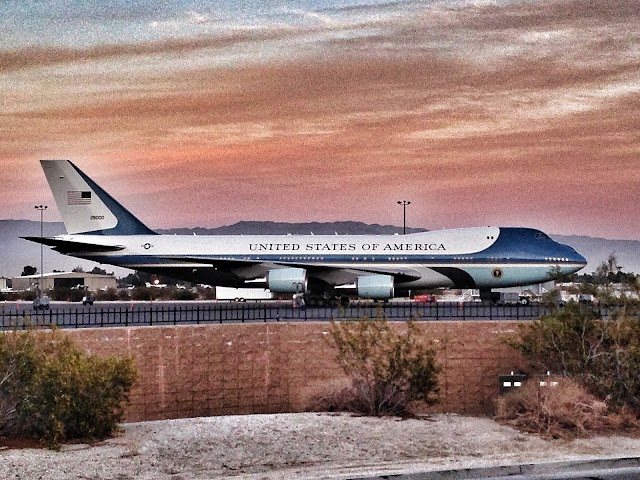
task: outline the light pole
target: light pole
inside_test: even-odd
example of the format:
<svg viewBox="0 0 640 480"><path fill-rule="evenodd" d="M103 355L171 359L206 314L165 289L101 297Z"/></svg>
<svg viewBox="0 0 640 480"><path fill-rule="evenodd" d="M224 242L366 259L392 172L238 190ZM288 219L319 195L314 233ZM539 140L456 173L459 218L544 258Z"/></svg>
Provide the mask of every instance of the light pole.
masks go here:
<svg viewBox="0 0 640 480"><path fill-rule="evenodd" d="M40 273L39 292L38 294L39 298L42 298L43 282L43 243L41 243L40 268ZM47 209L47 205L36 205L35 208L40 211L40 237L42 241L43 235L43 212Z"/></svg>
<svg viewBox="0 0 640 480"><path fill-rule="evenodd" d="M403 201L397 201L397 205L398 204L403 206L403 235L406 234L406 206L411 204L411 202L406 200L401 200Z"/></svg>

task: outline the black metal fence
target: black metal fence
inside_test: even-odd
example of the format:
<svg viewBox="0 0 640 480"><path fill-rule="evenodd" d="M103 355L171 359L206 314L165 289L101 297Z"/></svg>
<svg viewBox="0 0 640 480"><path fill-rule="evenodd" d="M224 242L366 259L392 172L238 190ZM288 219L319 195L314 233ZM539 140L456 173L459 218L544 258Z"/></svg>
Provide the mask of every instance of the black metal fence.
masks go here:
<svg viewBox="0 0 640 480"><path fill-rule="evenodd" d="M56 326L65 328L199 324L296 321L320 321L356 319L364 317L403 320L414 318L420 321L449 320L517 320L536 319L549 312L543 305L519 305L489 306L476 303L419 303L415 302L365 303L355 303L347 307L320 307L294 308L291 303L279 302L251 303L211 303L203 304L186 303L178 304L111 304L87 306L73 305L52 305L49 310L33 310L30 306L23 309L0 310L0 329L5 330L30 326Z"/></svg>

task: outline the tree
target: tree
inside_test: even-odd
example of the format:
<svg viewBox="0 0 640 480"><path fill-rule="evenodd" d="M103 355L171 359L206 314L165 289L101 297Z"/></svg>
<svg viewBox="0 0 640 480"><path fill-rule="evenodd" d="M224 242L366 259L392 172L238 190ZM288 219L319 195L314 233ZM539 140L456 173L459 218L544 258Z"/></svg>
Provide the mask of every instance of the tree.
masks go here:
<svg viewBox="0 0 640 480"><path fill-rule="evenodd" d="M100 268L96 266L89 272L93 274L107 275L107 274L106 270Z"/></svg>
<svg viewBox="0 0 640 480"><path fill-rule="evenodd" d="M617 274L622 271L622 267L618 264L618 261L615 252L611 252L608 257L606 261L604 261L598 266L596 270L596 274L606 277Z"/></svg>
<svg viewBox="0 0 640 480"><path fill-rule="evenodd" d="M24 266L21 276L27 276L34 275L38 272L37 268L29 265L25 266Z"/></svg>

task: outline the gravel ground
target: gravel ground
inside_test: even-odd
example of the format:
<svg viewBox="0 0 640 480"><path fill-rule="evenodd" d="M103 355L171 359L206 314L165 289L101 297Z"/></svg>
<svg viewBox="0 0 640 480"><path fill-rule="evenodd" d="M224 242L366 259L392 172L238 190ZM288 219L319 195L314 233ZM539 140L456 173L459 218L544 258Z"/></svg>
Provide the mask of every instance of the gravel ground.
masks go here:
<svg viewBox="0 0 640 480"><path fill-rule="evenodd" d="M95 445L64 445L60 452L34 449L5 449L0 452L0 478L56 480L79 479L170 479L175 480L224 478L253 479L289 479L350 478L376 473L384 474L447 469L600 458L640 456L640 439L614 436L570 441L546 440L497 424L492 419L443 414L419 420L357 417L346 414L302 413L292 414L214 417L125 424L121 436Z"/></svg>

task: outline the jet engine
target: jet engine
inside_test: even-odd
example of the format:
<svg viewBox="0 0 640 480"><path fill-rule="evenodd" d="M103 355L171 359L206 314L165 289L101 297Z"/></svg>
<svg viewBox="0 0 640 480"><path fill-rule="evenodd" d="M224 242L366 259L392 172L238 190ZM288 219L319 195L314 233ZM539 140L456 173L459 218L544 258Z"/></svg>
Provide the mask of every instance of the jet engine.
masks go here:
<svg viewBox="0 0 640 480"><path fill-rule="evenodd" d="M356 282L357 294L360 297L381 300L388 300L394 296L394 278L389 275L370 275L368 276L362 276L358 277Z"/></svg>
<svg viewBox="0 0 640 480"><path fill-rule="evenodd" d="M273 292L278 293L301 293L307 290L308 279L306 270L301 268L285 268L281 269L273 269L268 272L267 279L268 288Z"/></svg>

